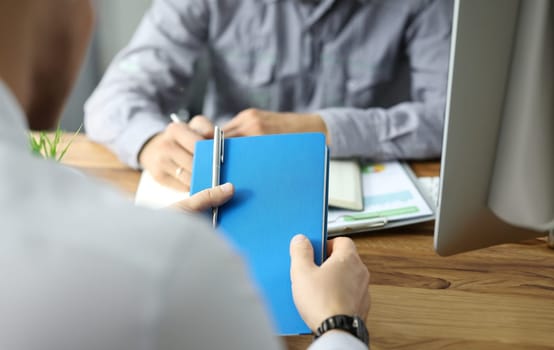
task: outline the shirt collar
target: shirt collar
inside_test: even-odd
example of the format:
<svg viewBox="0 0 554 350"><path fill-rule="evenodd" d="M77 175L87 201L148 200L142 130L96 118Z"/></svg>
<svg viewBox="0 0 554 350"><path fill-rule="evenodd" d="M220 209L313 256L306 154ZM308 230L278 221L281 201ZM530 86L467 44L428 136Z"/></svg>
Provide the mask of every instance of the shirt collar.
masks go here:
<svg viewBox="0 0 554 350"><path fill-rule="evenodd" d="M0 79L0 143L8 143L19 148L28 148L26 135L28 131L27 121L23 111L17 100L7 85Z"/></svg>

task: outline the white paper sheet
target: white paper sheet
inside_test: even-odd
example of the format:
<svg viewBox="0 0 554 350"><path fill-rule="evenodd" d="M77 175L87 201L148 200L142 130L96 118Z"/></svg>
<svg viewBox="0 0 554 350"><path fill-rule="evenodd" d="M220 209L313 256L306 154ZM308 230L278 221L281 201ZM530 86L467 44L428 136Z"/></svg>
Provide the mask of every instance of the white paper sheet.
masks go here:
<svg viewBox="0 0 554 350"><path fill-rule="evenodd" d="M190 196L188 192L180 192L162 185L157 182L147 171L143 171L140 179L135 198L135 204L138 205L147 207L157 209L169 206Z"/></svg>

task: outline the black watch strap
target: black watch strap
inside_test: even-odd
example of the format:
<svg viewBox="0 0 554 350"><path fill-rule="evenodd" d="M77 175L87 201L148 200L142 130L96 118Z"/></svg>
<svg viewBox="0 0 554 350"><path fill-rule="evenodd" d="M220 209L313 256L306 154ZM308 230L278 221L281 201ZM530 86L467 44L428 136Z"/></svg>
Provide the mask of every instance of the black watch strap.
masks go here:
<svg viewBox="0 0 554 350"><path fill-rule="evenodd" d="M330 317L323 321L319 328L315 332L314 340L318 338L326 332L330 330L336 329L346 331L353 335L359 339L367 345L369 345L369 334L364 322L361 318L357 316L339 315L335 315Z"/></svg>

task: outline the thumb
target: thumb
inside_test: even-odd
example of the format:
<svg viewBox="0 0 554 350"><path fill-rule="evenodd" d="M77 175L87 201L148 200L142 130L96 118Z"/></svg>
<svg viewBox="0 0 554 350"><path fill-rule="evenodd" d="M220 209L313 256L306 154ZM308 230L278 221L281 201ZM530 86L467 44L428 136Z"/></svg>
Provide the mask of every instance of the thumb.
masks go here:
<svg viewBox="0 0 554 350"><path fill-rule="evenodd" d="M234 195L234 187L230 182L213 188L209 188L199 192L182 201L173 204L172 207L179 209L196 212L204 211L204 210L215 207L219 207L229 200Z"/></svg>
<svg viewBox="0 0 554 350"><path fill-rule="evenodd" d="M291 276L294 280L294 275L303 271L310 270L316 267L314 260L314 255L313 248L310 241L303 235L299 234L299 235L294 236L290 243L291 269Z"/></svg>

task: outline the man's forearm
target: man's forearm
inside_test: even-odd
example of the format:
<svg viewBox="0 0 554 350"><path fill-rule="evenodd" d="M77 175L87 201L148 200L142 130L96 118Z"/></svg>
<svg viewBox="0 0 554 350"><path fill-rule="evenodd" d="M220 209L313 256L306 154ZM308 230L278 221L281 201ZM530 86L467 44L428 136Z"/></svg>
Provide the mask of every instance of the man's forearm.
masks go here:
<svg viewBox="0 0 554 350"><path fill-rule="evenodd" d="M444 116L444 110L442 102L430 103L407 102L395 106L389 109L379 108L360 109L352 108L329 108L317 112L326 123L329 135L331 155L335 157L358 157L370 159L387 160L387 159L428 158L436 157L440 155L442 143L442 131Z"/></svg>

